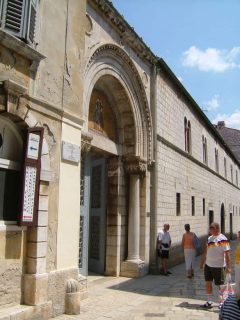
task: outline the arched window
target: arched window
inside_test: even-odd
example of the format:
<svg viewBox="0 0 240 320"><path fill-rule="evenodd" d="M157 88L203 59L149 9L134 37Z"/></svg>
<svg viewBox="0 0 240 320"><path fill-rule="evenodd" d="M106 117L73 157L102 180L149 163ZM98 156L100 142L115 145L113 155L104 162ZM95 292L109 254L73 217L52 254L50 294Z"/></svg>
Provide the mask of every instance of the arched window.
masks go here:
<svg viewBox="0 0 240 320"><path fill-rule="evenodd" d="M226 180L227 178L227 161L225 157L224 158L224 173Z"/></svg>
<svg viewBox="0 0 240 320"><path fill-rule="evenodd" d="M191 124L189 120L188 121L186 117L184 119L184 125L185 141L185 151L189 153L191 153Z"/></svg>
<svg viewBox="0 0 240 320"><path fill-rule="evenodd" d="M19 204L20 186L22 159L23 142L20 131L15 124L11 121L0 116L0 220L9 221L16 221L19 215Z"/></svg>
<svg viewBox="0 0 240 320"><path fill-rule="evenodd" d="M219 172L219 161L218 150L219 149L215 148L215 169L218 174Z"/></svg>
<svg viewBox="0 0 240 320"><path fill-rule="evenodd" d="M230 167L231 179L232 184L233 182L233 167L231 163Z"/></svg>
<svg viewBox="0 0 240 320"><path fill-rule="evenodd" d="M203 163L206 164L207 164L208 160L207 153L207 141L206 136L205 138L203 134L202 138L203 152Z"/></svg>

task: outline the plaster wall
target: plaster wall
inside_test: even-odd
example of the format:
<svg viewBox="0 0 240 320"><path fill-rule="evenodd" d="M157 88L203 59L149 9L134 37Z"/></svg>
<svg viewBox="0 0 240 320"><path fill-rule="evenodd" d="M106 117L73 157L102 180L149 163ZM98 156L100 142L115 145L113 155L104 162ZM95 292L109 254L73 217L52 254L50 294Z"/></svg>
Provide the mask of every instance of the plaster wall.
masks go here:
<svg viewBox="0 0 240 320"><path fill-rule="evenodd" d="M15 52L1 45L0 46L0 75L1 79L7 79L11 78L14 82L16 82L25 87L29 87L29 73L30 61L29 61Z"/></svg>
<svg viewBox="0 0 240 320"><path fill-rule="evenodd" d="M21 288L22 274L25 268L25 256L26 232L22 228L14 226L6 226L0 225L0 270L1 278L0 301L0 308L15 305L17 301L21 302Z"/></svg>
<svg viewBox="0 0 240 320"><path fill-rule="evenodd" d="M38 43L37 50L47 57L40 65L36 81L32 82L31 93L38 98L56 106L57 107L77 116L81 116L82 100L82 62L84 46L85 22L85 15L86 1L71 0L73 1L63 0L54 1L47 0L41 1L38 37Z"/></svg>
<svg viewBox="0 0 240 320"><path fill-rule="evenodd" d="M59 202L57 240L57 269L61 269L78 266L79 231L80 225L80 163L75 163L61 159L60 165L59 186ZM63 120L62 127L62 141L70 142L80 147L81 139L81 128L74 127L71 123Z"/></svg>

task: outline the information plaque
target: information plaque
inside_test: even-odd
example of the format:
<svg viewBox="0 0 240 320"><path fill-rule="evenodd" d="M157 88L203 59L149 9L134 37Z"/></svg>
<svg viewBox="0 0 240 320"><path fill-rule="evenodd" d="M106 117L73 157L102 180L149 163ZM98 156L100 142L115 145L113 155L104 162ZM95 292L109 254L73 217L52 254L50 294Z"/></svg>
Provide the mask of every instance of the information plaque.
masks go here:
<svg viewBox="0 0 240 320"><path fill-rule="evenodd" d="M43 134L43 128L36 127L28 129L27 139L27 143L24 162L23 179L22 197L21 208L21 215L19 221L19 225L27 225L32 226L37 225L38 210L39 188L40 175L41 165L41 154Z"/></svg>

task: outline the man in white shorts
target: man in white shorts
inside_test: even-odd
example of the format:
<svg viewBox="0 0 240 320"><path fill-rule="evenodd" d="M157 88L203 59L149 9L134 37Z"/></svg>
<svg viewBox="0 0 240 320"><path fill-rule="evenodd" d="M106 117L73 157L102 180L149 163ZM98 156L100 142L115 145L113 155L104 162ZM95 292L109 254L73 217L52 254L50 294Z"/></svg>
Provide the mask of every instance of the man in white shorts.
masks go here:
<svg viewBox="0 0 240 320"><path fill-rule="evenodd" d="M169 258L169 250L171 246L171 237L169 232L170 226L169 224L164 224L163 229L158 233L157 244L158 254L161 259L163 271L163 273L166 277L167 276L172 273L169 270L168 272L168 267L167 263Z"/></svg>

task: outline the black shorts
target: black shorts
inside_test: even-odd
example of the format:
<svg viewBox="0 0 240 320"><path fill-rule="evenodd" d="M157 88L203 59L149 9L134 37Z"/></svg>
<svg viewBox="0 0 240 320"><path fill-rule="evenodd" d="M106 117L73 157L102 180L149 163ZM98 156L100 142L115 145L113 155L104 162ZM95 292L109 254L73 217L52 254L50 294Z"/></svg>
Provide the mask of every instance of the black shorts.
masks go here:
<svg viewBox="0 0 240 320"><path fill-rule="evenodd" d="M210 281L212 282L214 280L215 285L222 285L224 282L224 268L211 267L205 264L204 271L205 281Z"/></svg>
<svg viewBox="0 0 240 320"><path fill-rule="evenodd" d="M164 259L169 259L169 250L162 250L160 253L160 257Z"/></svg>

